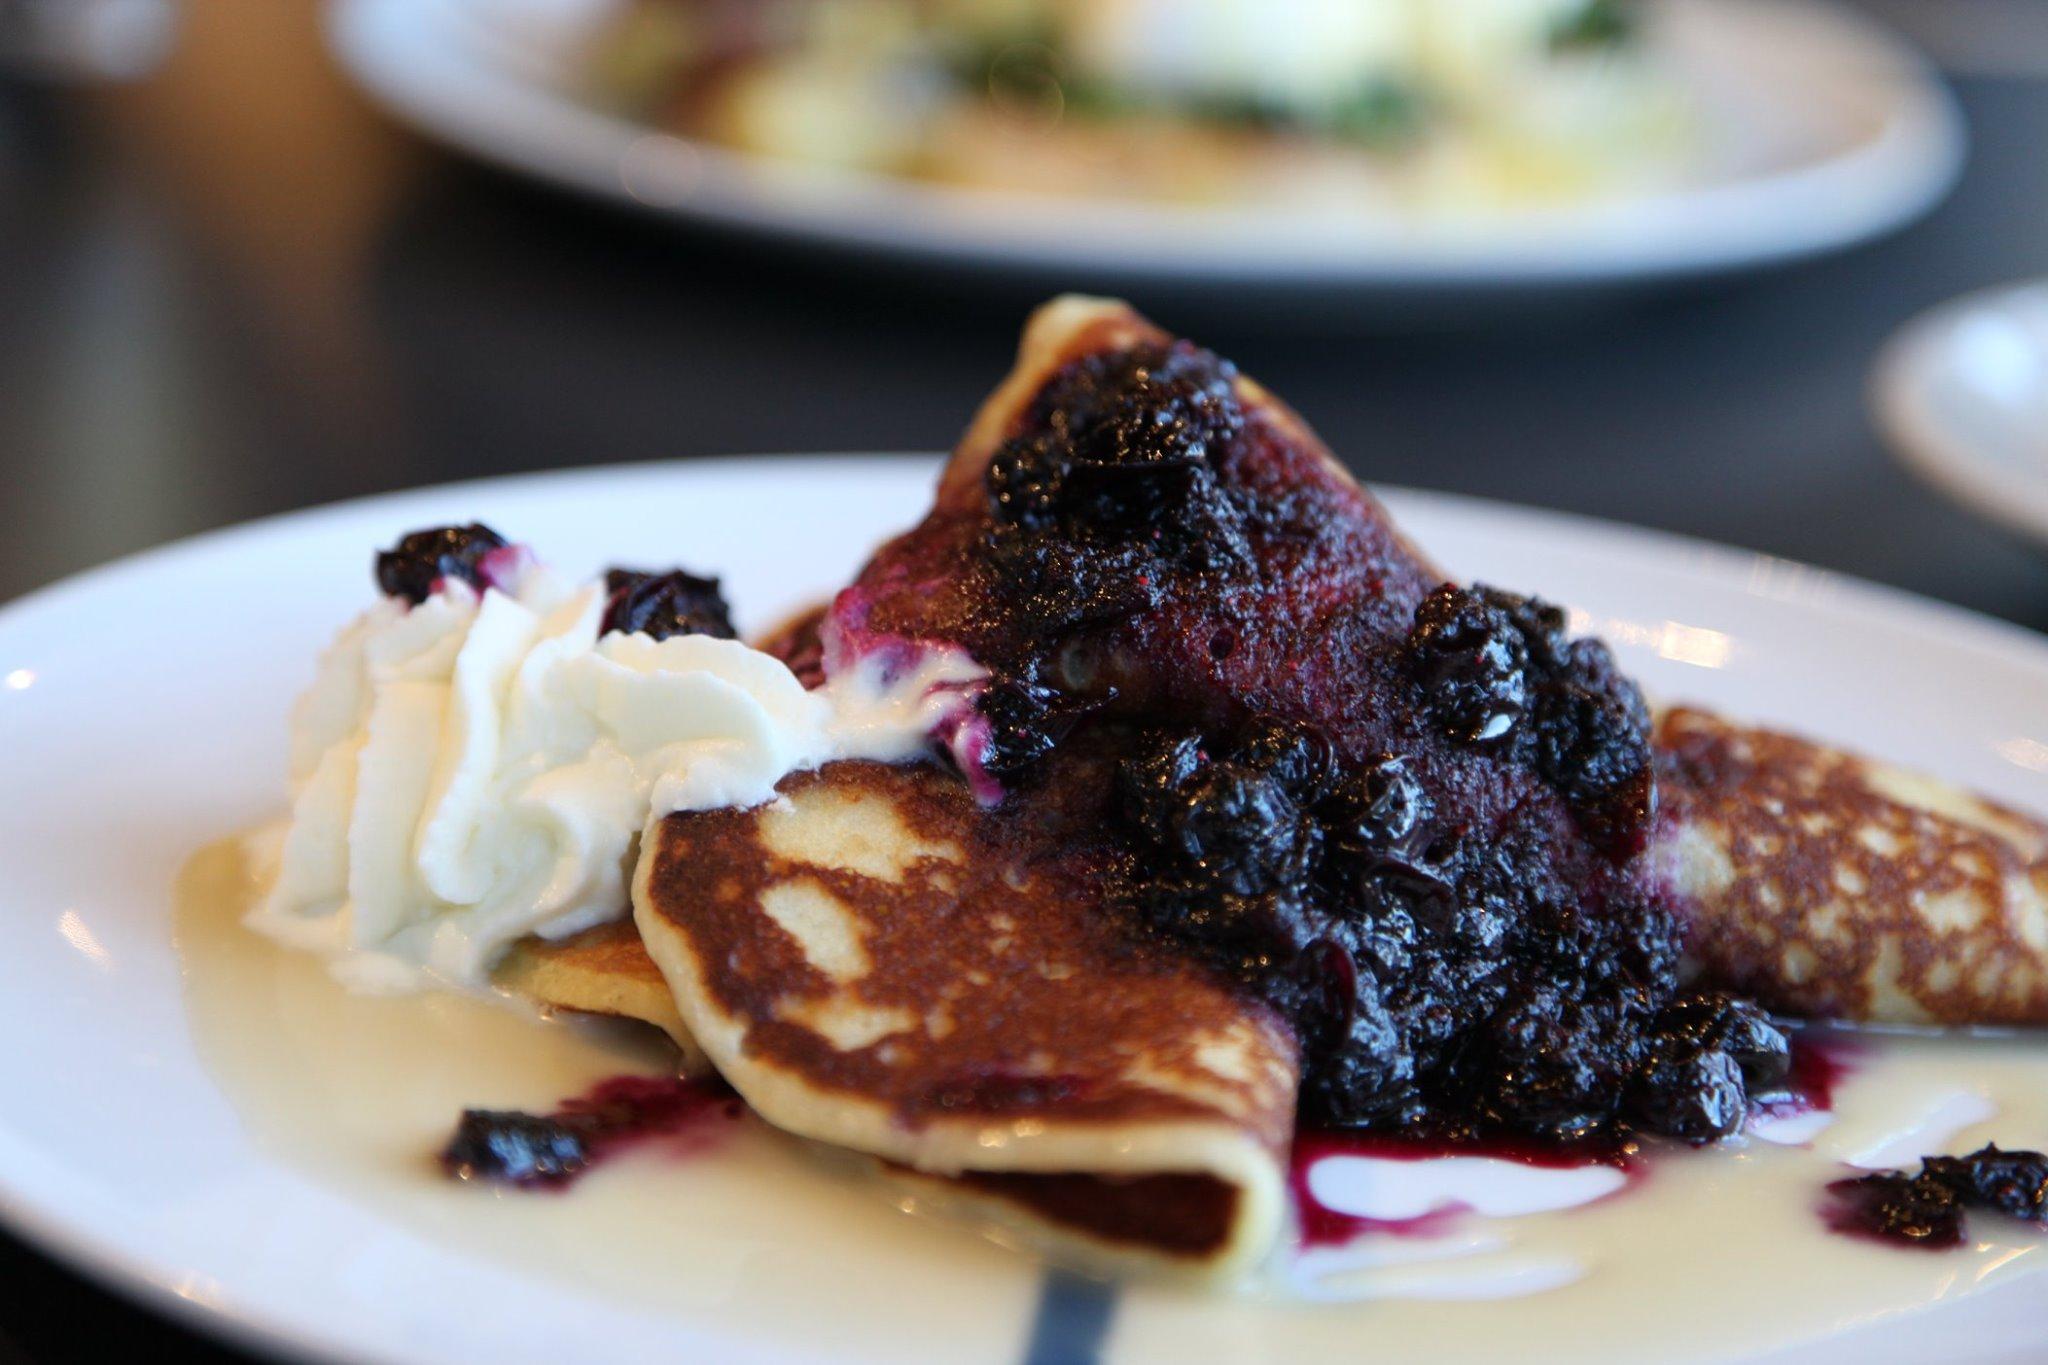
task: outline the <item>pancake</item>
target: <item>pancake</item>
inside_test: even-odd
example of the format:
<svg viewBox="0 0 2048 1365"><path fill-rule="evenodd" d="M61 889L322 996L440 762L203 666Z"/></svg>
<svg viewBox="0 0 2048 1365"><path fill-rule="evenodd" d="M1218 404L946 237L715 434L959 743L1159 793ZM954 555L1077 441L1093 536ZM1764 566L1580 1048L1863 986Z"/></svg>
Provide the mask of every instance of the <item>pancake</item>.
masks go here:
<svg viewBox="0 0 2048 1365"><path fill-rule="evenodd" d="M2048 823L1941 782L1787 734L1738 725L1702 711L1680 708L1661 716L1656 733L1664 826L1659 845L1688 922L1687 950L1700 977L1786 1014L1887 1024L2048 1025Z"/></svg>
<svg viewBox="0 0 2048 1365"><path fill-rule="evenodd" d="M937 768L841 763L786 779L777 802L757 809L670 816L649 833L635 883L636 921L694 1033L725 1077L768 1122L797 1135L876 1156L905 1180L945 1178L934 1190L1067 1259L1102 1267L1230 1272L1263 1255L1280 1225L1296 1081L1294 1040L1272 1014L1176 955L1137 944L1101 912L1097 869L1079 864L1037 831L978 805L959 778Z"/></svg>
<svg viewBox="0 0 2048 1365"><path fill-rule="evenodd" d="M707 1073L711 1066L684 1024L665 980L647 952L630 918L595 927L559 941L529 936L517 942L493 971L494 985L544 1007L642 1021L666 1033L679 1048L678 1071L688 1077Z"/></svg>

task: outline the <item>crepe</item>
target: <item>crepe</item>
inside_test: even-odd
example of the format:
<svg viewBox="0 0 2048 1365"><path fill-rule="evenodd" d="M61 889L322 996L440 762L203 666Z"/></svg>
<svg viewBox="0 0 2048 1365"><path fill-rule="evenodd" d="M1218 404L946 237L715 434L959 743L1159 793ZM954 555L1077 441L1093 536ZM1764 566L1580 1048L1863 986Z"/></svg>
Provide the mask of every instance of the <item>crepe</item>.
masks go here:
<svg viewBox="0 0 2048 1365"><path fill-rule="evenodd" d="M636 920L694 1032L725 1077L766 1120L794 1134L876 1156L905 1176L945 1177L948 1196L1073 1259L1109 1267L1228 1272L1262 1255L1280 1226L1296 1077L1294 1040L1274 1016L1176 956L1137 944L1102 913L1092 872L973 799L960 779L937 768L841 763L785 780L777 803L753 810L671 816L650 833L635 885Z"/></svg>
<svg viewBox="0 0 2048 1365"><path fill-rule="evenodd" d="M679 1050L677 1069L684 1077L708 1073L710 1062L683 1022L667 983L645 949L630 919L603 924L559 941L529 936L517 942L493 971L493 985L544 1007L642 1021L668 1034Z"/></svg>
<svg viewBox="0 0 2048 1365"><path fill-rule="evenodd" d="M2033 1025L2048 1023L2048 823L1941 782L1790 735L1740 725L1683 707L1661 716L1656 734L1665 825L1659 847L1687 918L1687 951L1701 977L1790 1015L1888 1024Z"/></svg>

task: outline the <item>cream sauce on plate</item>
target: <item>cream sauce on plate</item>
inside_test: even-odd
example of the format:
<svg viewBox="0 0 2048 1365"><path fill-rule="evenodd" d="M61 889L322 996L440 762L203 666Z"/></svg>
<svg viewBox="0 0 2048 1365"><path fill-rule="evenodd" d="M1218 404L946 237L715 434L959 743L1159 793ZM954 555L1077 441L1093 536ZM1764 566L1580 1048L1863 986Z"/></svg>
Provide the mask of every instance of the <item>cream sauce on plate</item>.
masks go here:
<svg viewBox="0 0 2048 1365"><path fill-rule="evenodd" d="M1036 1290L1035 1266L938 1220L900 1216L885 1186L749 1119L684 1152L653 1143L597 1170L567 1192L506 1191L448 1181L433 1159L464 1106L543 1110L612 1074L663 1072L673 1054L651 1031L540 1019L517 1007L449 994L351 995L311 956L282 949L239 923L257 890L233 839L196 854L178 880L176 936L196 1045L256 1143L280 1160L438 1242L757 1341L869 1356L914 1316L917 1331L960 1342L959 1360L1014 1359ZM2048 1037L1858 1034L1859 1061L1835 1089L1833 1114L1773 1118L1736 1146L1707 1151L1661 1150L1628 1182L1467 1158L1369 1162L1330 1156L1307 1177L1320 1198L1367 1217L1424 1217L1418 1227L1289 1252L1261 1283L1212 1296L1141 1284L1120 1291L1108 1357L1240 1354L1255 1361L1369 1346L1377 1357L1479 1358L1511 1349L1520 1360L1720 1357L1808 1340L2048 1267L2048 1235L1973 1212L1966 1246L1948 1253L1890 1248L1829 1233L1816 1211L1825 1184L1855 1169L1909 1163L1925 1152L2048 1146ZM790 1284L806 1285L805 1322L787 1314Z"/></svg>

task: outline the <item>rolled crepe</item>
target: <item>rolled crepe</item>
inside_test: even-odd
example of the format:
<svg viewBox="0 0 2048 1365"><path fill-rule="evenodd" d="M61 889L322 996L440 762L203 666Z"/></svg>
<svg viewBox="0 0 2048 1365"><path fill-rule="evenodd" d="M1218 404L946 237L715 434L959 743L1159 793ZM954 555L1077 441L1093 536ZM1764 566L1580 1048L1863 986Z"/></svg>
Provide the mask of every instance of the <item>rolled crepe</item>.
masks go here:
<svg viewBox="0 0 2048 1365"><path fill-rule="evenodd" d="M1688 954L1698 976L1791 1015L1894 1024L2033 1025L2048 1023L2048 823L1941 782L1787 734L1739 725L1699 710L1679 708L1660 716L1655 738L1663 822L1658 849L1686 916Z"/></svg>
<svg viewBox="0 0 2048 1365"><path fill-rule="evenodd" d="M1138 945L1102 911L1098 873L997 812L982 810L959 778L936 768L843 763L787 779L769 807L668 817L648 833L634 888L636 924L676 995L686 1023L724 1076L766 1120L791 1133L875 1156L903 1173L945 1178L948 1195L1064 1254L1101 1265L1227 1272L1263 1255L1280 1225L1296 1080L1295 1042L1276 1016L1175 955Z"/></svg>

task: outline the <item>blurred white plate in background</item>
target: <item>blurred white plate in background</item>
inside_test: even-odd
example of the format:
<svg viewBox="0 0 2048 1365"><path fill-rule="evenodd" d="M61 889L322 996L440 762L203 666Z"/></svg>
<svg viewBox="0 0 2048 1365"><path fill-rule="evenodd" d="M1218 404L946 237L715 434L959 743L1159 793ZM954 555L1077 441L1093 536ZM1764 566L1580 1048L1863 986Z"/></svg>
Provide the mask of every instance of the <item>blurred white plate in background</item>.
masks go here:
<svg viewBox="0 0 2048 1365"><path fill-rule="evenodd" d="M1964 157L1962 123L1945 88L1920 56L1873 23L1833 6L1790 0L1658 0L1654 32L1698 107L1709 144L1688 180L1675 188L1561 207L1454 216L1274 213L1258 209L1029 198L779 163L685 140L602 111L566 88L567 53L611 9L613 0L339 0L331 12L331 35L342 62L383 104L424 131L483 159L577 190L684 221L932 264L981 268L1116 289L1142 285L1330 298L1356 305L1378 295L1568 290L1629 285L1749 269L1841 248L1898 227L1932 206L1952 184Z"/></svg>
<svg viewBox="0 0 2048 1365"><path fill-rule="evenodd" d="M2048 545L2048 280L1986 290L1946 303L1906 325L1888 346L1878 365L1872 396L1879 420L1904 462L1933 485L1984 516Z"/></svg>

